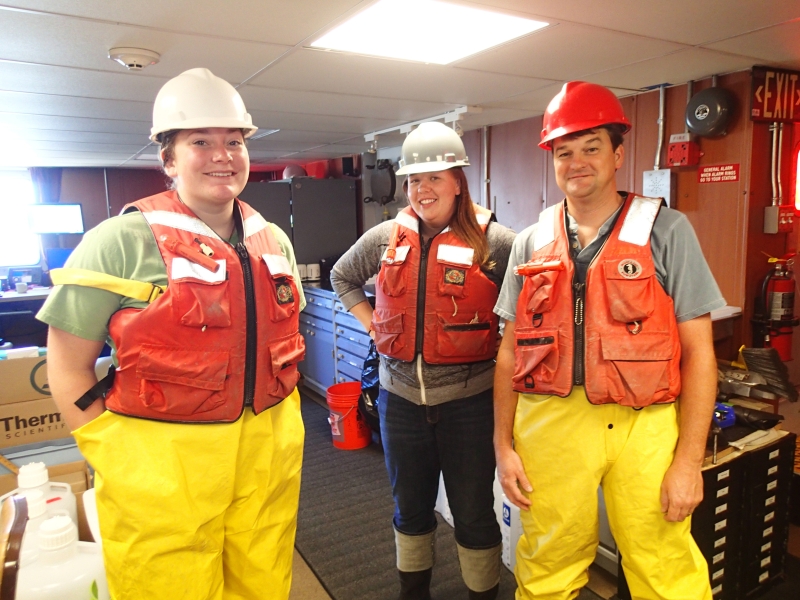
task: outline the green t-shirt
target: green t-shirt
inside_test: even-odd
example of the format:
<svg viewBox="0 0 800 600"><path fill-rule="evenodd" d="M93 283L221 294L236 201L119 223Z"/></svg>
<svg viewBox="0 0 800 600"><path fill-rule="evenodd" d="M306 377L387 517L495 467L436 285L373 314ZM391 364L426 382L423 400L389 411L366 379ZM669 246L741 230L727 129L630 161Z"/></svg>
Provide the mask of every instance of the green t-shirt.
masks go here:
<svg viewBox="0 0 800 600"><path fill-rule="evenodd" d="M64 267L83 269L105 273L118 277L166 286L168 282L165 265L151 230L141 213L132 212L106 220L86 233L83 240L70 256ZM108 341L108 323L113 314L123 308L145 308L147 303L101 289L72 285L63 285L54 287L36 318L49 325L85 339L96 341ZM301 282L292 247L287 235L279 227L269 224L282 251L289 262L296 282ZM306 306L302 287L298 285L301 310ZM231 243L237 242L233 237Z"/></svg>

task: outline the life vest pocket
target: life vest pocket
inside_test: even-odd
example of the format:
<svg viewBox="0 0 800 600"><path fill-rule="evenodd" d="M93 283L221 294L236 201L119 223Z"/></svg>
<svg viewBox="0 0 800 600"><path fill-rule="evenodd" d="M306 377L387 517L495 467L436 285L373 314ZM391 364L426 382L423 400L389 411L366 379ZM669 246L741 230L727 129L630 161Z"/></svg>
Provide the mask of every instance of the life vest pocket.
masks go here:
<svg viewBox="0 0 800 600"><path fill-rule="evenodd" d="M388 247L381 259L381 266L375 283L380 287L384 294L391 297L398 297L404 294L407 288L406 280L407 276L406 260L411 249L411 246L405 245L395 247L395 253L394 258L390 261L388 257Z"/></svg>
<svg viewBox="0 0 800 600"><path fill-rule="evenodd" d="M297 364L305 357L305 346L304 339L301 334L295 333L290 336L269 345L269 350L272 373L275 383L271 385L268 392L271 397L282 400L291 394L301 376L297 369Z"/></svg>
<svg viewBox="0 0 800 600"><path fill-rule="evenodd" d="M553 382L559 362L559 333L557 328L538 328L526 327L515 327L515 367L512 379L514 390L523 393L538 393L537 386L541 384L549 384Z"/></svg>
<svg viewBox="0 0 800 600"><path fill-rule="evenodd" d="M606 333L601 336L602 357L605 362L607 371L606 382L610 400L621 405L638 407L647 406L665 397L669 392L671 384L669 377L669 361L673 358L674 351L669 332L651 332L643 331L635 336L628 333Z"/></svg>
<svg viewBox="0 0 800 600"><path fill-rule="evenodd" d="M280 322L294 315L299 307L299 302L297 285L293 276L293 272L287 259L281 254L262 254L261 257L267 267L266 282L266 292L269 299L269 315L272 322Z"/></svg>
<svg viewBox="0 0 800 600"><path fill-rule="evenodd" d="M406 269L404 263L393 263L391 264L384 262L381 266L376 282L381 288L384 294L391 297L398 297L403 295L406 291Z"/></svg>
<svg viewBox="0 0 800 600"><path fill-rule="evenodd" d="M554 270L539 273L526 277L523 285L528 287L530 291L528 302L525 308L526 314L526 318L535 314L540 314L550 311L553 307L554 299L554 287L560 271Z"/></svg>
<svg viewBox="0 0 800 600"><path fill-rule="evenodd" d="M174 281L170 284L169 293L172 298L172 305L175 316L182 325L193 327L231 327L230 306L227 280L212 283L200 280L184 278L178 281Z"/></svg>
<svg viewBox="0 0 800 600"><path fill-rule="evenodd" d="M226 402L226 395L224 389L228 370L229 352L224 350L203 351L146 344L142 346L136 366L137 375L140 380L139 398L148 409L168 415L187 416L214 410Z"/></svg>
<svg viewBox="0 0 800 600"><path fill-rule="evenodd" d="M464 323L453 323L451 313L445 313L439 312L437 316L438 327L436 332L437 350L441 356L450 357L462 357L474 359L484 355L490 351L495 331L493 320L489 314L478 314L474 322Z"/></svg>
<svg viewBox="0 0 800 600"><path fill-rule="evenodd" d="M455 298L461 298L465 297L466 283L469 269L463 265L457 266L442 263L438 263L436 267L438 284L438 291L440 295L447 296L451 296Z"/></svg>
<svg viewBox="0 0 800 600"><path fill-rule="evenodd" d="M372 323L375 334L374 340L379 353L389 356L396 356L404 349L405 343L402 336L404 329L404 320L405 314L402 309L380 308L376 308L373 313L373 319Z"/></svg>
<svg viewBox="0 0 800 600"><path fill-rule="evenodd" d="M614 320L623 323L633 323L651 317L655 310L656 285L660 285L655 275L653 264L642 266L638 260L630 258L616 258L604 261L604 270L606 290L610 312Z"/></svg>
<svg viewBox="0 0 800 600"><path fill-rule="evenodd" d="M289 318L296 313L299 306L299 300L297 287L293 277L289 276L268 277L267 290L270 299L269 306L269 314L272 322L279 322Z"/></svg>
<svg viewBox="0 0 800 600"><path fill-rule="evenodd" d="M438 283L438 290L441 295L459 298L465 297L466 283L468 272L472 267L474 259L474 248L444 244L440 244L437 249L437 258L436 271Z"/></svg>

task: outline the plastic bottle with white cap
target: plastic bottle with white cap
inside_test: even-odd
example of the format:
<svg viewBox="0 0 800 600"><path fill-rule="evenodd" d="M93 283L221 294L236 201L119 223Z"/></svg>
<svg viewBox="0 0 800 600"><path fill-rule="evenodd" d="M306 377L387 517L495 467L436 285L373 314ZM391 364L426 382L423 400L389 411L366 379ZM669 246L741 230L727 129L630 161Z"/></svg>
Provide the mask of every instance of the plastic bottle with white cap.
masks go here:
<svg viewBox="0 0 800 600"><path fill-rule="evenodd" d="M101 548L96 544L88 542L79 542L77 528L70 518L63 514L46 520L39 527L38 537L39 555L33 562L22 563L18 575L16 600L110 600L103 561Z"/></svg>
<svg viewBox="0 0 800 600"><path fill-rule="evenodd" d="M21 466L17 476L18 488L9 494L0 497L0 501L11 495L39 489L43 494L47 508L48 516L54 516L66 512L77 526L78 521L76 499L69 484L49 481L49 477L46 465L42 462L35 462Z"/></svg>
<svg viewBox="0 0 800 600"><path fill-rule="evenodd" d="M46 502L43 493L39 490L28 490L20 494L26 499L28 515L28 520L26 524L21 544L20 555L20 564L27 564L38 557L38 530L41 524L48 518Z"/></svg>

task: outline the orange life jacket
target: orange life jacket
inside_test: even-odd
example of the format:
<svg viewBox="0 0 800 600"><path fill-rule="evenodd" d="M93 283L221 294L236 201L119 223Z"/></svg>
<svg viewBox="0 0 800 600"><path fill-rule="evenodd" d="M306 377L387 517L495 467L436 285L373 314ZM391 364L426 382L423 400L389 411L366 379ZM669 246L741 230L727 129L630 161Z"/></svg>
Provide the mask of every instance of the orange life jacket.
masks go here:
<svg viewBox="0 0 800 600"><path fill-rule="evenodd" d="M110 320L109 331L117 349L119 365L114 383L106 398L106 408L121 414L162 421L181 422L232 422L238 419L247 403L258 413L282 401L293 390L299 378L296 365L303 358L305 346L299 331L299 295L289 264L263 216L237 199L235 209L242 217L243 241L234 247L224 241L177 199L175 192L167 192L131 203L123 211L138 209L149 224L165 263L169 286L161 296L144 309L130 308L117 311ZM219 266L215 273L210 267L216 262Z"/></svg>
<svg viewBox="0 0 800 600"><path fill-rule="evenodd" d="M530 263L516 267L519 274L526 274L516 310L514 391L567 397L574 385L584 385L588 400L594 404L614 403L636 407L673 402L680 393L680 343L672 300L657 280L650 244L650 233L660 207L660 200L629 195L609 237L588 268L585 284L577 281L569 250L563 202L541 213Z"/></svg>
<svg viewBox="0 0 800 600"><path fill-rule="evenodd" d="M499 318L492 312L498 296L498 288L473 260L474 250L459 239L448 227L433 238L428 249L424 249L418 231L418 217L409 206L397 215L389 247L383 257L376 284L376 307L372 318L378 353L410 363L419 351L428 364L459 364L494 359ZM474 204L477 220L484 232L491 218L491 212Z"/></svg>

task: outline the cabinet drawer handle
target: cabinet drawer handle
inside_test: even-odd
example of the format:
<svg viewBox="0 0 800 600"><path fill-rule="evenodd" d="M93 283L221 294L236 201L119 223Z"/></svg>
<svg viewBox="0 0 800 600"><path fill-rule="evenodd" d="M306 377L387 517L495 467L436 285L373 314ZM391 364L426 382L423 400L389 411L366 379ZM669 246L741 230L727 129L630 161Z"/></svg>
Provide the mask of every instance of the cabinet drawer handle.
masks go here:
<svg viewBox="0 0 800 600"><path fill-rule="evenodd" d="M344 359L344 355L340 353L340 354L337 355L337 358L342 359Z"/></svg>
<svg viewBox="0 0 800 600"><path fill-rule="evenodd" d="M309 295L308 302L312 303L315 302L314 298L310 296Z"/></svg>
<svg viewBox="0 0 800 600"><path fill-rule="evenodd" d="M313 331L311 331L309 332L311 336L315 336L315 332Z"/></svg>

